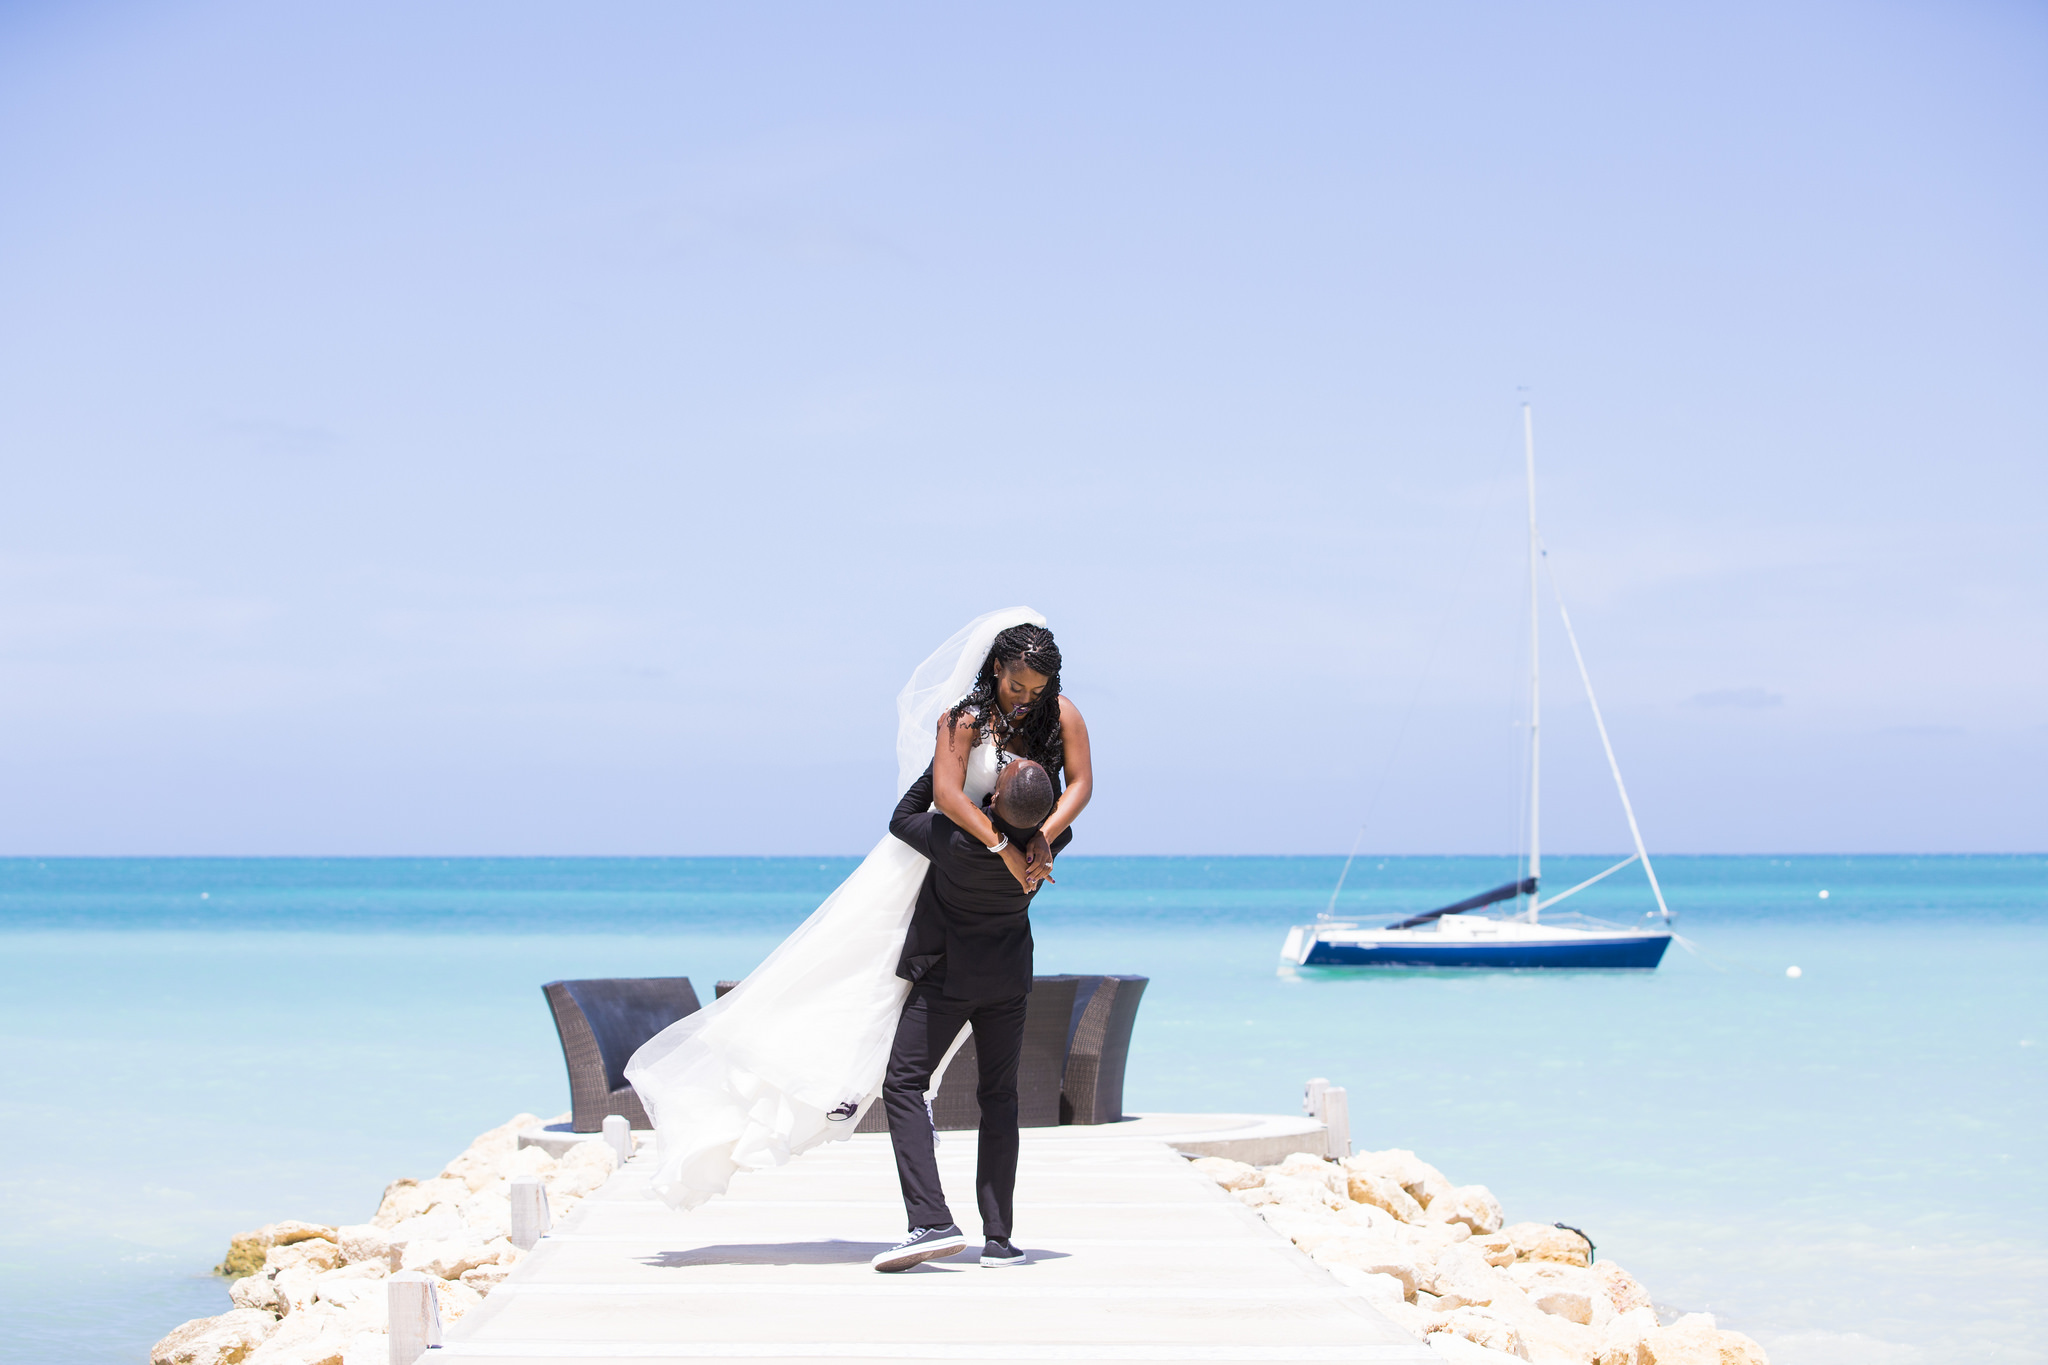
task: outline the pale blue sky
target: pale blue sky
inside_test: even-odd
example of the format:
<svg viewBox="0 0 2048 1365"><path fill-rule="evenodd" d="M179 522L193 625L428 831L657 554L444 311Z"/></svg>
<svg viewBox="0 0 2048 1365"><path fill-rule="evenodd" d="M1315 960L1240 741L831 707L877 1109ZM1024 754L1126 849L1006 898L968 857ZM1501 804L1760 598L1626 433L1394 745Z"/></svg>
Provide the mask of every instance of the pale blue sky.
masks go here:
<svg viewBox="0 0 2048 1365"><path fill-rule="evenodd" d="M877 838L892 798L892 695L919 657L974 612L1024 599L1050 615L1097 740L1101 792L1076 852L1342 852L1386 775L1366 846L1387 852L1512 850L1523 642L1519 395L1535 400L1544 523L1653 850L2040 850L2048 827L2048 197L2048 11L2023 3L1619 5L478 5L81 3L0 10L0 853L853 853ZM1549 653L1553 846L1599 852L1627 841L1565 653Z"/></svg>

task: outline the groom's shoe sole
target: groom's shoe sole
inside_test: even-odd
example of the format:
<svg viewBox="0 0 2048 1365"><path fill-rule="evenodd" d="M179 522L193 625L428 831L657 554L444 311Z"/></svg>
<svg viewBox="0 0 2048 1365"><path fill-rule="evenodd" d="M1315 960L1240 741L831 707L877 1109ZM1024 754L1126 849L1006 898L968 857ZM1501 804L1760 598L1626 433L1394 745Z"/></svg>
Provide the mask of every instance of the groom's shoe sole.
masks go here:
<svg viewBox="0 0 2048 1365"><path fill-rule="evenodd" d="M962 1236L947 1238L904 1249L899 1255L885 1259L879 1258L870 1263L876 1271L884 1273L900 1272L928 1260L939 1259L956 1255L967 1248L967 1237Z"/></svg>

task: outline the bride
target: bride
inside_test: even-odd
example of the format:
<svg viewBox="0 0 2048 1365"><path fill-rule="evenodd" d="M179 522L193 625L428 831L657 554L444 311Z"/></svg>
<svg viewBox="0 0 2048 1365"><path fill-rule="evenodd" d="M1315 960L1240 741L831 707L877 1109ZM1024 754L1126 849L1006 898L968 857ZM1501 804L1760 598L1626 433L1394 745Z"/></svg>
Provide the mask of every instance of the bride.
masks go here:
<svg viewBox="0 0 2048 1365"><path fill-rule="evenodd" d="M776 1166L822 1142L848 1137L878 1090L909 984L894 973L928 861L887 833L859 866L757 969L724 997L671 1025L636 1051L624 1072L656 1126L659 1166L652 1184L667 1203L686 1211L725 1191L736 1171ZM970 833L989 823L978 805L1011 755L1033 758L1066 784L1041 840L1056 840L1090 800L1092 773L1085 722L1059 688L1060 655L1042 616L1025 606L988 613L967 624L918 667L898 696L898 790L907 790L932 765L939 809ZM1013 875L1026 885L1046 877L1052 859L1048 843L1035 841L1029 851L1003 850Z"/></svg>

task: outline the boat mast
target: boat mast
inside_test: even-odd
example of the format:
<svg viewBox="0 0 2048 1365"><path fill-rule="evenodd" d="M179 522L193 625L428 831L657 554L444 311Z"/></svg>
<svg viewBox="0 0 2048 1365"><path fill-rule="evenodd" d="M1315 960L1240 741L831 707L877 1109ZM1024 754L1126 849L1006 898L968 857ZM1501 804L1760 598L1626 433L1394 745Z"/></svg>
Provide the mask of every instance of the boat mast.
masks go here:
<svg viewBox="0 0 2048 1365"><path fill-rule="evenodd" d="M1533 421L1530 404L1523 402L1529 526L1530 647L1531 680L1529 728L1530 744L1529 854L1528 877L1532 889L1528 897L1527 915L1530 922L1536 922L1538 910L1537 886L1540 878L1540 660L1538 614L1539 540L1536 516Z"/></svg>

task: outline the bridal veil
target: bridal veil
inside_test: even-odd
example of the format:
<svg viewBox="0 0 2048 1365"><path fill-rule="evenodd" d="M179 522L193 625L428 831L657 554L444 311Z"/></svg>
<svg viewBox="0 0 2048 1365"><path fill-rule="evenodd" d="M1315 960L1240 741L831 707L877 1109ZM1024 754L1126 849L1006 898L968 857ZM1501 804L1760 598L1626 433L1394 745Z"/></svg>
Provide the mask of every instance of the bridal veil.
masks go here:
<svg viewBox="0 0 2048 1365"><path fill-rule="evenodd" d="M849 1137L858 1120L831 1121L830 1112L852 1100L864 1109L879 1087L908 985L894 971L928 860L886 833L857 869L735 989L647 1041L626 1065L625 1074L656 1126L658 1165L653 1187L668 1204L686 1211L723 1192L736 1171L779 1165L820 1142ZM1025 606L980 615L920 663L898 695L898 791L907 790L931 760L938 717L969 690L999 631L1021 624L1044 625L1045 618Z"/></svg>

